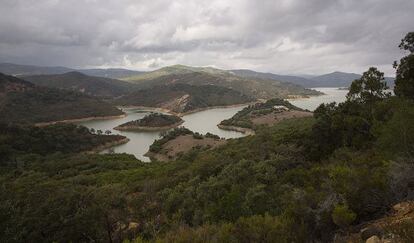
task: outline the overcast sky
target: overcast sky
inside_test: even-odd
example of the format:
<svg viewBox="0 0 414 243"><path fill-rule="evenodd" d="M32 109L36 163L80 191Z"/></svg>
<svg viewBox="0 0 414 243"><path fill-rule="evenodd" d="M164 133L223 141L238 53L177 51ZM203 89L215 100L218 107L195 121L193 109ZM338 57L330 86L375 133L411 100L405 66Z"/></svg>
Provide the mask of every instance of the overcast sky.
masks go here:
<svg viewBox="0 0 414 243"><path fill-rule="evenodd" d="M371 66L377 66L388 75L393 74L392 63L404 54L397 47L402 37L409 31L414 31L414 0L146 0L0 0L0 62L40 65L55 65L73 67L121 67L142 70L150 70L169 65L178 64L197 66L211 66L228 69L242 68L286 74L320 74L338 70L359 73Z"/></svg>

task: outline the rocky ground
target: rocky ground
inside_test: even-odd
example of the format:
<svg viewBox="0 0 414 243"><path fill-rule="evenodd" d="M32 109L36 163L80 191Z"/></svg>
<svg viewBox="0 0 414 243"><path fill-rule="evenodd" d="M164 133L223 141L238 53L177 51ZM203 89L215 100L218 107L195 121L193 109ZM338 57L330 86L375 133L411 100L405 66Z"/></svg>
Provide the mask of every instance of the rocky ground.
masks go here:
<svg viewBox="0 0 414 243"><path fill-rule="evenodd" d="M335 243L357 243L361 242L372 243L410 243L414 242L414 201L409 201L395 204L391 211L385 216L379 219L372 221L363 223L363 224L353 227L344 233L338 233L335 238Z"/></svg>

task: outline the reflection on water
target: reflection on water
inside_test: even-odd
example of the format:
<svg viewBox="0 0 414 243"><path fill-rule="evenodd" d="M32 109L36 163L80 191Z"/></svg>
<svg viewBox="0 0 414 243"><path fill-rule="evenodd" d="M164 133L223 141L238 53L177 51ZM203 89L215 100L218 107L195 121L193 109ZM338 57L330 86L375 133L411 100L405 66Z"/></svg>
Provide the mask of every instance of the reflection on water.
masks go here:
<svg viewBox="0 0 414 243"><path fill-rule="evenodd" d="M137 109L126 109L127 116L123 118L107 120L97 120L81 122L77 124L83 125L89 128L99 129L103 131L109 130L114 134L119 134L127 137L131 140L128 143L117 146L112 149L111 150L117 153L127 153L135 155L140 160L148 162L150 160L143 155L148 151L149 147L153 142L154 140L159 138L160 132L154 131L119 131L112 129L115 127L126 122L143 118L143 117L151 112ZM181 118L185 121L182 125L193 131L204 134L209 132L225 138L232 138L243 137L242 133L232 131L228 131L220 129L217 126L222 120L230 118L245 106L238 106L240 107L222 108L218 108L199 112L187 115Z"/></svg>
<svg viewBox="0 0 414 243"><path fill-rule="evenodd" d="M313 89L324 93L324 95L307 98L295 99L289 100L292 104L300 108L305 109L312 111L314 111L320 104L325 103L337 102L338 103L342 102L346 100L346 95L348 92L348 90L341 89L337 88L315 88Z"/></svg>
<svg viewBox="0 0 414 243"><path fill-rule="evenodd" d="M131 140L128 143L121 145L115 147L111 150L117 153L127 153L135 155L139 159L143 161L149 161L149 158L144 156L155 139L159 138L160 132L153 131L149 132L137 131L119 131L112 129L115 127L123 123L133 120L140 119L151 112L137 109L126 109L127 116L123 118L107 120L98 120L81 122L77 124L83 125L89 128L99 129L103 131L109 130L114 134L119 134L127 137ZM222 120L230 118L246 106L238 106L240 107L221 108L217 108L194 113L181 117L184 121L183 126L195 132L198 132L202 134L209 132L225 138L236 138L244 136L243 134L238 132L219 129L217 126ZM316 88L314 89L325 93L325 95L309 98L289 100L291 103L301 108L310 110L312 111L322 103L341 102L345 100L345 97L348 91L335 88Z"/></svg>

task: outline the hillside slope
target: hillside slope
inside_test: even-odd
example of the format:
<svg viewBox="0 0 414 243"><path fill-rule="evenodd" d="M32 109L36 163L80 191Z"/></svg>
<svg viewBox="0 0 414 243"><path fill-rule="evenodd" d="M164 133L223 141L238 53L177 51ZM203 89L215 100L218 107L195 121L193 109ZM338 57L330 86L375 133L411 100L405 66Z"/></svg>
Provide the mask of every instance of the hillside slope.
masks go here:
<svg viewBox="0 0 414 243"><path fill-rule="evenodd" d="M319 93L315 91L306 89L299 85L272 80L239 77L227 71L210 68L195 68L183 66L173 66L168 68L165 68L148 73L143 76L139 76L135 79L131 77L127 80L138 85L143 88L147 88L160 85L179 83L194 85L205 85L209 84L233 89L243 94L259 99L268 99L276 97L281 98L286 98L292 95L295 96L299 96L318 95Z"/></svg>
<svg viewBox="0 0 414 243"><path fill-rule="evenodd" d="M254 99L231 89L210 85L195 86L186 84L173 84L169 85L156 86L148 89L140 90L119 98L114 101L115 105L130 106L142 106L163 108L178 113L180 113L192 111L213 106L222 106L246 103L254 101Z"/></svg>
<svg viewBox="0 0 414 243"><path fill-rule="evenodd" d="M97 98L76 92L36 86L30 83L14 77L5 75L0 73L0 122L11 123L36 123L58 121L70 119L77 119L91 117L118 116L124 114L120 110L107 103L102 101Z"/></svg>
<svg viewBox="0 0 414 243"><path fill-rule="evenodd" d="M251 78L268 79L281 81L285 82L289 82L295 84L300 85L307 88L322 87L349 87L353 80L361 78L360 74L341 72L334 72L317 76L308 77L308 78L290 75L281 75L270 73L265 73L244 69L239 69L237 70L229 70L234 74L241 77L247 78ZM394 86L394 78L388 77L384 77L390 87Z"/></svg>
<svg viewBox="0 0 414 243"><path fill-rule="evenodd" d="M42 86L53 88L57 88L78 91L90 95L105 97L116 97L127 93L135 89L135 85L130 83L113 79L99 77L89 76L79 72L72 71L64 74L44 75L27 76L23 78L37 85Z"/></svg>
<svg viewBox="0 0 414 243"><path fill-rule="evenodd" d="M285 82L289 82L295 84L300 85L304 87L315 87L314 81L309 79L297 76L287 75L281 75L270 73L268 73L258 72L246 69L238 69L236 70L231 70L229 71L238 76L248 78L254 78L265 79L276 80Z"/></svg>

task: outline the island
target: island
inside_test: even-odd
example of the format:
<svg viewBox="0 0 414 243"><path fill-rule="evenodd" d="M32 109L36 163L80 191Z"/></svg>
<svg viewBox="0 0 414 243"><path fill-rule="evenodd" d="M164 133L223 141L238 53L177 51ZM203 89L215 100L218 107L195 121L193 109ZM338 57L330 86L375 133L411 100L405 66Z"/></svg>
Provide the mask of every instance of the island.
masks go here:
<svg viewBox="0 0 414 243"><path fill-rule="evenodd" d="M226 140L216 135L209 133L202 135L196 132L192 132L192 131L184 127L179 127L162 134L160 139L154 141L149 150L145 155L153 161L169 161L174 160L187 153L193 151L208 150L226 144Z"/></svg>
<svg viewBox="0 0 414 243"><path fill-rule="evenodd" d="M255 130L260 126L268 126L273 125L283 120L294 118L308 117L312 116L312 112L307 111L299 108L293 105L286 100L278 99L272 99L267 101L257 103L253 105L250 105L237 113L229 119L224 120L217 126L220 128L225 130L229 130L241 132L250 135L254 134L254 130Z"/></svg>
<svg viewBox="0 0 414 243"><path fill-rule="evenodd" d="M141 119L130 121L122 124L114 128L116 130L120 130L122 131L127 130L150 131L168 130L180 126L184 121L179 117L174 115L170 115L159 113L152 113Z"/></svg>

